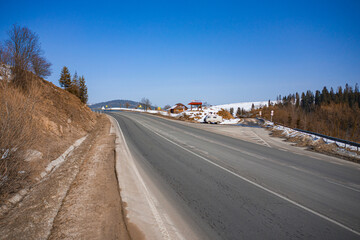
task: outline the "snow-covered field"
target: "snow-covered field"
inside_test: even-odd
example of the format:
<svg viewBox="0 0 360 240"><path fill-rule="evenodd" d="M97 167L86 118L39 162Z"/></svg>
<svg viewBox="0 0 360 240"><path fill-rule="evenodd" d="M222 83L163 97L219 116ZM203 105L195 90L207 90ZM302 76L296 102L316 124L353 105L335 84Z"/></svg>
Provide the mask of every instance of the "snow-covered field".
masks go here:
<svg viewBox="0 0 360 240"><path fill-rule="evenodd" d="M227 104L219 105L212 106L212 108L220 110L221 109L230 110L230 108L233 108L235 113L237 110L237 108L243 109L247 111L250 111L253 103L256 109L264 106L268 106L268 101L259 101L257 102L243 102ZM272 104L274 104L277 102L275 101L271 101Z"/></svg>
<svg viewBox="0 0 360 240"><path fill-rule="evenodd" d="M257 108L268 105L268 101L260 101L256 102L244 102L227 104L211 106L212 107L204 107L201 112L195 109L182 112L184 113L176 114L169 113L166 111L152 110L148 110L145 112L154 114L159 114L172 117L178 117L182 115L186 115L190 118L195 120L199 122L204 122L204 118L208 115L211 114L215 114L222 109L230 111L230 107L234 109L234 116L238 108L243 109L246 111L250 111L253 104L254 104L255 108ZM119 108L110 108L106 110L120 110L127 111L144 112L146 111L142 109ZM238 123L240 119L237 118L228 120L224 119L222 123L220 124L238 124ZM275 101L271 101L271 103L275 103Z"/></svg>

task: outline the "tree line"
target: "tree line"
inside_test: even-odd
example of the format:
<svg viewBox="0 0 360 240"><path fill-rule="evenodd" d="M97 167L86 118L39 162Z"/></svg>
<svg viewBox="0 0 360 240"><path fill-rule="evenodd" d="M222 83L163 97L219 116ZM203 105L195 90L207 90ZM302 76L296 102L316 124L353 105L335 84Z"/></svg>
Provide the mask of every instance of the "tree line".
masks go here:
<svg viewBox="0 0 360 240"><path fill-rule="evenodd" d="M359 85L357 84L353 87L347 84L343 87L339 86L336 91L332 88L324 87L321 91L317 90L315 93L310 90L305 92L292 94L282 97L279 95L277 98L277 103L256 110L252 113L258 114L261 109L264 117L270 119L270 111L274 110L273 120L281 124L294 128L298 128L323 134L351 141L360 142L360 98Z"/></svg>
<svg viewBox="0 0 360 240"><path fill-rule="evenodd" d="M67 91L73 94L78 97L81 101L82 102L86 104L88 100L87 85L86 87L85 79L83 75L79 77L76 71L72 78L70 73L67 67L65 66L64 66L61 72L60 78L59 81L60 86L64 88Z"/></svg>
<svg viewBox="0 0 360 240"><path fill-rule="evenodd" d="M286 106L290 104L295 104L296 108L302 107L300 108L304 111L309 112L315 111L317 107L323 106L331 104L344 104L348 106L352 109L360 108L360 100L359 85L356 83L354 88L353 88L347 84L345 85L344 89L340 86L338 87L336 93L331 86L330 92L325 86L322 91L316 90L315 94L309 90L301 94L301 99L298 93L289 95L282 98L282 100L283 101L278 101L281 99L280 95L277 100L279 105L284 105Z"/></svg>

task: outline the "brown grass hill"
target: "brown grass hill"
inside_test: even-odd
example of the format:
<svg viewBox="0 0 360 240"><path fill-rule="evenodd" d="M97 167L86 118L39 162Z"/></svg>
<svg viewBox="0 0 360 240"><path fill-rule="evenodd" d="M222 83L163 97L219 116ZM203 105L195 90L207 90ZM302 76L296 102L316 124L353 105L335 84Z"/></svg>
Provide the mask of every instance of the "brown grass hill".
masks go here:
<svg viewBox="0 0 360 240"><path fill-rule="evenodd" d="M78 139L86 135L92 130L96 123L97 119L97 115L90 110L87 105L82 103L76 96L66 91L43 79L34 76L26 91L16 87L10 81L0 80L0 206L2 201L26 186L28 186L40 180L40 174L52 160L56 159Z"/></svg>

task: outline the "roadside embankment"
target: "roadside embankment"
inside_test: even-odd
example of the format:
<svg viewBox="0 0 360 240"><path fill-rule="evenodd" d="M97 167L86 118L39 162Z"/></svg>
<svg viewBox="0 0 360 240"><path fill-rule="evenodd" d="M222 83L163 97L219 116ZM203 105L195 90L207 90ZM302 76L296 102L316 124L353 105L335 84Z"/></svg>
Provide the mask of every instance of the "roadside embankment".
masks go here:
<svg viewBox="0 0 360 240"><path fill-rule="evenodd" d="M22 189L31 187L42 179L42 174L51 161L58 158L62 154L77 140L87 135L94 127L96 123L96 114L94 113L74 95L40 78L34 77L26 90L19 88L10 82L0 81L0 197L0 207L9 199L13 197Z"/></svg>
<svg viewBox="0 0 360 240"><path fill-rule="evenodd" d="M115 169L114 142L115 136L109 132L111 124L105 116L99 115L97 119L97 124L80 145L68 154L65 160L38 183L32 187L20 202L0 218L0 239L130 239L124 220L124 213L121 202Z"/></svg>
<svg viewBox="0 0 360 240"><path fill-rule="evenodd" d="M110 132L111 126L110 122L106 116L94 113L74 95L36 76L26 90L18 88L10 82L0 80L0 235L0 239L129 239L115 171L114 135Z"/></svg>

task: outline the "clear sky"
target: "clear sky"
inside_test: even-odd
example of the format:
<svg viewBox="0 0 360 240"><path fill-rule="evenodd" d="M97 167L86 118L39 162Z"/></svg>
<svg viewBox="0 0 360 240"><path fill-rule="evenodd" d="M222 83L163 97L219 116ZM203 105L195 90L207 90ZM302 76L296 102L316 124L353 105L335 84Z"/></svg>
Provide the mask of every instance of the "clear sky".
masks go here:
<svg viewBox="0 0 360 240"><path fill-rule="evenodd" d="M90 103L116 99L126 99L138 101L143 97L149 98L153 104L160 106L181 102L186 104L193 99L200 99L214 105L237 102L275 99L278 94L284 95L301 91L322 89L323 86L334 87L348 83L352 86L360 82L360 1L314 1L184 1L167 0L161 1L19 1L0 0L0 40L7 38L7 30L15 23L28 27L39 35L45 55L52 64L52 75L47 79L58 85L61 68L66 65L73 75L75 70L84 76L88 86Z"/></svg>

